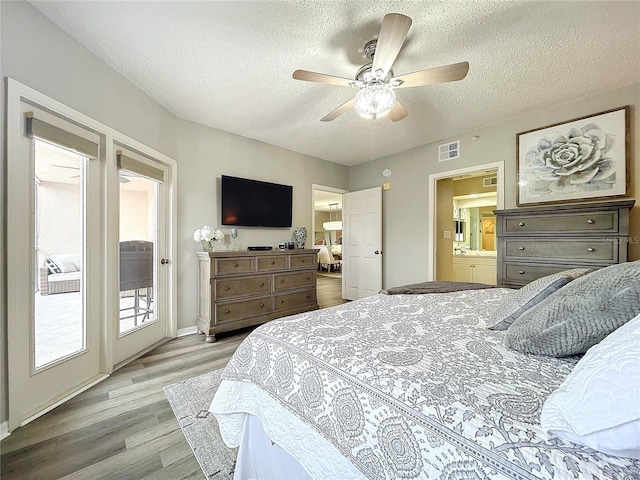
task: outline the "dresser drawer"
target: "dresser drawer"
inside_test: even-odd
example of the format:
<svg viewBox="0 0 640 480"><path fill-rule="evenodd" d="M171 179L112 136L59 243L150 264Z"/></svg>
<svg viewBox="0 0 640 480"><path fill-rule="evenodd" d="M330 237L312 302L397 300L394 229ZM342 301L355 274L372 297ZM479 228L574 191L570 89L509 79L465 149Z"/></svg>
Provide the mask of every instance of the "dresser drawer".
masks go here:
<svg viewBox="0 0 640 480"><path fill-rule="evenodd" d="M553 239L508 238L504 239L504 258L539 259L556 259L579 260L587 262L609 262L613 263L618 261L618 243L614 241L582 239L562 238Z"/></svg>
<svg viewBox="0 0 640 480"><path fill-rule="evenodd" d="M310 286L314 285L315 281L315 270L311 270L306 272L274 274L274 291Z"/></svg>
<svg viewBox="0 0 640 480"><path fill-rule="evenodd" d="M271 290L271 275L263 275L261 276L253 276L249 277L214 280L213 288L216 299L224 299L262 293L269 293Z"/></svg>
<svg viewBox="0 0 640 480"><path fill-rule="evenodd" d="M250 273L255 271L255 257L233 257L229 258L215 258L215 265L214 274L217 275L233 274Z"/></svg>
<svg viewBox="0 0 640 480"><path fill-rule="evenodd" d="M516 263L504 263L503 282L505 283L526 284L539 278L573 268L572 266L544 265L518 264Z"/></svg>
<svg viewBox="0 0 640 480"><path fill-rule="evenodd" d="M288 269L288 258L286 255L280 256L257 257L257 270L260 271L285 270Z"/></svg>
<svg viewBox="0 0 640 480"><path fill-rule="evenodd" d="M262 297L249 299L241 301L221 303L216 303L215 308L216 313L215 320L216 324L226 323L264 314L271 311L271 300L270 296L264 296Z"/></svg>
<svg viewBox="0 0 640 480"><path fill-rule="evenodd" d="M310 267L312 266L315 267L317 262L315 254L302 254L298 255L290 255L290 268L292 269Z"/></svg>
<svg viewBox="0 0 640 480"><path fill-rule="evenodd" d="M274 310L277 311L290 309L307 305L311 305L316 303L314 288L300 291L275 295Z"/></svg>
<svg viewBox="0 0 640 480"><path fill-rule="evenodd" d="M580 213L545 215L528 215L504 217L504 234L512 234L533 233L537 234L546 233L559 233L559 234L596 232L601 233L614 233L618 231L618 212L595 212L593 213Z"/></svg>

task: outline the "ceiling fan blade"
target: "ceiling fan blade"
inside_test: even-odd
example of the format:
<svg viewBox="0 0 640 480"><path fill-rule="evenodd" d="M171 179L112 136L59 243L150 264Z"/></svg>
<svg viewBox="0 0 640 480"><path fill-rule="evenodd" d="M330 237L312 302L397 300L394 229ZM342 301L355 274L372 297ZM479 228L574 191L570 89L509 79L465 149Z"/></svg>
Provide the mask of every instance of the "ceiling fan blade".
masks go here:
<svg viewBox="0 0 640 480"><path fill-rule="evenodd" d="M437 67L416 72L396 77L396 79L404 82L396 88L403 88L421 86L461 80L465 78L469 69L469 62L461 62L459 63Z"/></svg>
<svg viewBox="0 0 640 480"><path fill-rule="evenodd" d="M404 107L400 102L396 101L394 108L390 111L388 115L390 119L394 122L396 122L405 118L408 114L407 110Z"/></svg>
<svg viewBox="0 0 640 480"><path fill-rule="evenodd" d="M349 109L353 107L355 99L352 98L326 115L320 120L323 122L328 122L333 120L345 112Z"/></svg>
<svg viewBox="0 0 640 480"><path fill-rule="evenodd" d="M354 80L339 77L318 73L308 71L304 70L296 70L293 74L293 78L299 80L319 83L336 85L347 86L351 86L350 84L354 82Z"/></svg>
<svg viewBox="0 0 640 480"><path fill-rule="evenodd" d="M387 75L393 64L405 40L407 34L412 22L411 18L401 14L394 13L385 15L382 24L378 38L372 65L372 73L382 69L383 77Z"/></svg>

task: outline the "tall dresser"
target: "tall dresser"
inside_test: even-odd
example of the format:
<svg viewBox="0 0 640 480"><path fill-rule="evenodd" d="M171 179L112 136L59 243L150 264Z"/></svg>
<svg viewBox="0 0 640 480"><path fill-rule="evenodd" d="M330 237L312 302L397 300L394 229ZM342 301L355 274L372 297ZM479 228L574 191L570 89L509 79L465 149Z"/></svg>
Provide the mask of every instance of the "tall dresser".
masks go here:
<svg viewBox="0 0 640 480"><path fill-rule="evenodd" d="M199 252L199 315L197 325L199 330L207 335L206 342L214 342L216 333L229 331L266 322L273 319L306 311L318 309L316 285L317 250L308 249L291 250L232 252Z"/></svg>
<svg viewBox="0 0 640 480"><path fill-rule="evenodd" d="M580 267L600 268L609 265L627 261L629 226L629 213L634 204L633 200L583 204L579 205L559 205L539 207L533 207L494 211L497 217L496 229L498 241L497 265L498 285L518 288L540 277L571 268Z"/></svg>

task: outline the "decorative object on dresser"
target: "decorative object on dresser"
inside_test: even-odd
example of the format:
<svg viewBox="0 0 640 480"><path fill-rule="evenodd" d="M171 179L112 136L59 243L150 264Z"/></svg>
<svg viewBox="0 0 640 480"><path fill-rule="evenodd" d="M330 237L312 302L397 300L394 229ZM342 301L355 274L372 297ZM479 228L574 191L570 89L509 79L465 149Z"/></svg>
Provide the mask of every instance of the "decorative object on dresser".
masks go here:
<svg viewBox="0 0 640 480"><path fill-rule="evenodd" d="M193 234L194 241L197 243L202 243L203 251L208 252L215 251L215 242L224 240L224 235L222 231L211 227L207 225L204 226L195 230Z"/></svg>
<svg viewBox="0 0 640 480"><path fill-rule="evenodd" d="M606 197L618 197L625 196L627 192L627 175L629 156L630 107L626 106L516 134L517 162L517 206L564 202L575 202Z"/></svg>
<svg viewBox="0 0 640 480"><path fill-rule="evenodd" d="M498 285L518 288L538 278L572 268L598 268L627 261L629 226L629 213L634 204L634 200L573 205L561 205L503 210L496 210L497 220L498 255Z"/></svg>
<svg viewBox="0 0 640 480"><path fill-rule="evenodd" d="M307 231L306 227L296 227L294 230L294 237L296 244L297 248L302 249L304 249L306 243L307 235Z"/></svg>
<svg viewBox="0 0 640 480"><path fill-rule="evenodd" d="M298 249L285 251L213 252L209 253L199 252L199 315L197 325L199 330L205 333L207 342L214 342L216 333L229 331L266 322L273 319L306 311L318 309L316 286L316 250Z"/></svg>
<svg viewBox="0 0 640 480"><path fill-rule="evenodd" d="M232 228L231 231L230 236L232 240L231 239L232 246L231 250L236 251L238 251L237 240L238 232L236 228Z"/></svg>

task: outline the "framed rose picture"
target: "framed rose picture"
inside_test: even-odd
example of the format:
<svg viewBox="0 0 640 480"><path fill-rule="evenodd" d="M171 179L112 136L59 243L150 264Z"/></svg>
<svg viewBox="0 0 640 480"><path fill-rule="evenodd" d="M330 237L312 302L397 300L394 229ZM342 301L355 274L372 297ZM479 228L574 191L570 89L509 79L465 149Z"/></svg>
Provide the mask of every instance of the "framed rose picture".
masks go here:
<svg viewBox="0 0 640 480"><path fill-rule="evenodd" d="M516 134L517 164L517 206L551 203L574 202L624 196L627 192L627 181L629 158L629 106L615 109Z"/></svg>

